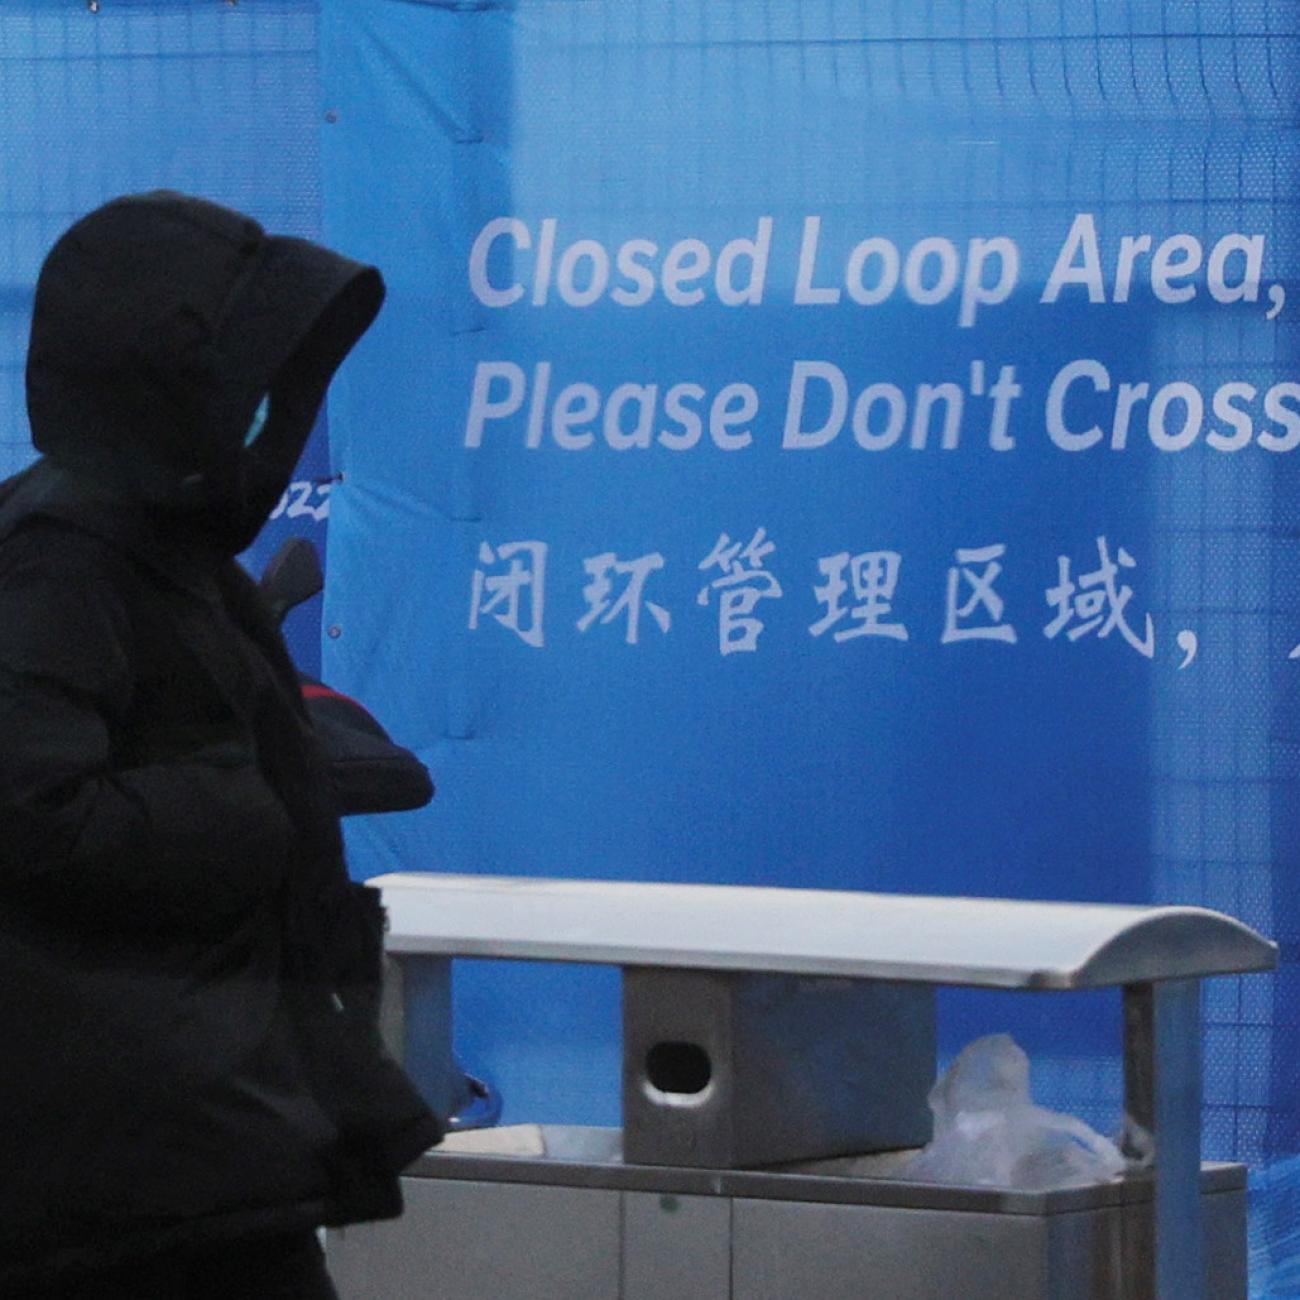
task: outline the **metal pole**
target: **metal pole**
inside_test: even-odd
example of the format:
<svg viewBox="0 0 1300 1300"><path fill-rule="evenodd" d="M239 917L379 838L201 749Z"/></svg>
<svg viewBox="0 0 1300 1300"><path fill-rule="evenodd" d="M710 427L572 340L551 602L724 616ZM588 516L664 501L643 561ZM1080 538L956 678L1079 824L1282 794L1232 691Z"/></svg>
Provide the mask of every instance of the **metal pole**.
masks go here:
<svg viewBox="0 0 1300 1300"><path fill-rule="evenodd" d="M380 1005L379 1024L381 1036L390 1055L399 1062L404 1062L406 1050L406 1012L404 967L403 962L389 954L385 954L383 964L383 985Z"/></svg>
<svg viewBox="0 0 1300 1300"><path fill-rule="evenodd" d="M1200 980L1188 979L1126 986L1124 993L1126 1106L1130 1116L1151 1132L1155 1142L1153 1246L1150 1258L1136 1263L1148 1275L1154 1300L1205 1300L1204 1236L1200 1191L1202 1072Z"/></svg>
<svg viewBox="0 0 1300 1300"><path fill-rule="evenodd" d="M452 1042L452 959L419 955L390 956L380 1025L391 1053L402 1063L434 1112L444 1118L450 1114L459 1070L455 1061Z"/></svg>

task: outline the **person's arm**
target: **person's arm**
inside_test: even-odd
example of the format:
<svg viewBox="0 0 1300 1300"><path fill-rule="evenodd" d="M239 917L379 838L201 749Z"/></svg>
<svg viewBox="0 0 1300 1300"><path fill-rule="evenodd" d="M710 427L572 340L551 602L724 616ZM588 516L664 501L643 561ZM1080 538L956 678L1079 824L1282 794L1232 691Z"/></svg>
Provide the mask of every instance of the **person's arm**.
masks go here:
<svg viewBox="0 0 1300 1300"><path fill-rule="evenodd" d="M134 689L134 662L149 649L132 645L130 624L111 570L84 562L95 557L93 539L79 558L76 544L41 547L38 530L8 540L0 557L0 899L147 927L204 926L227 923L274 897L293 842L287 813L258 770L251 746L226 745L161 763L118 769L113 765L112 718L123 716Z"/></svg>

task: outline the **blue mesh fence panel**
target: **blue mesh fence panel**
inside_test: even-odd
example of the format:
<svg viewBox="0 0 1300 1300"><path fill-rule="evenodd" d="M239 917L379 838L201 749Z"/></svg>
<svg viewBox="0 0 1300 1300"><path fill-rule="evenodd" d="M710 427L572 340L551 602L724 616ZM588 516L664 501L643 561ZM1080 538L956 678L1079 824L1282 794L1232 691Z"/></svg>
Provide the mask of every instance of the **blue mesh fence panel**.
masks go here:
<svg viewBox="0 0 1300 1300"><path fill-rule="evenodd" d="M532 0L462 5L323 0L323 82L340 121L326 148L326 222L398 268L388 336L368 353L337 412L348 479L338 508L331 609L343 633L327 656L341 680L407 702L425 754L443 777L441 808L353 835L359 870L421 864L520 871L1201 903L1238 915L1282 941L1280 975L1213 982L1206 990L1206 1153L1273 1167L1297 1149L1295 663L1286 656L1300 637L1294 463L1286 456L1157 451L1141 416L1126 453L1060 458L1030 422L1005 460L866 457L847 444L783 461L770 413L743 454L676 460L596 449L569 456L502 420L472 453L464 446L471 376L482 359L553 360L556 384L756 378L765 410L794 357L830 357L856 379L919 380L1003 354L1038 395L1068 357L1101 357L1116 381L1187 385L1208 395L1234 380L1258 392L1293 377L1296 319L1196 302L1170 311L1142 266L1127 303L1093 309L1077 286L1048 312L1037 301L1074 213L1093 214L1111 291L1121 234L1194 235L1206 255L1226 230L1265 236L1268 282L1291 294L1296 284L1300 10L1265 0L709 0ZM485 221L557 217L565 241L703 238L715 249L771 213L779 241L761 310L540 306L484 308L467 293L466 252ZM903 574L944 570L953 546L1000 539L1006 530L1006 603L1023 611L1017 659L943 660L900 582L894 615L914 629L905 657L817 660L794 600L812 555L869 535L903 553ZM474 969L461 984L462 1040L503 1084L509 1115L608 1122L617 1078L613 986L601 976ZM820 213L830 276L855 238L883 233L904 251L920 237L1014 235L1025 257L1017 294L963 335L941 311L792 307L797 226ZM946 1053L977 1031L1012 1025L1034 1052L1039 1098L1111 1129L1120 1108L1115 999L1082 998L1069 1007L959 994L943 1001ZM1049 659L1042 591L1018 566L1091 545L1105 531L1132 556L1134 626L1149 613L1159 647L1150 669L1131 658ZM716 670L687 624L699 558L719 528L768 523L787 602L767 605L767 645L745 677ZM654 639L623 660L574 633L583 603L561 584L610 537L667 557L658 590L674 611L675 650ZM547 540L552 624L538 652L464 624L481 541ZM1285 1285L1280 1214L1260 1214L1256 1249L1260 1293ZM384 556L421 583L349 595ZM513 250L527 294L537 245ZM1281 1174L1260 1191L1261 1205L1282 1205Z"/></svg>
<svg viewBox="0 0 1300 1300"><path fill-rule="evenodd" d="M1031 307L1072 213L1090 211L1104 232L1190 232L1208 245L1226 229L1266 234L1269 280L1300 290L1299 5L1288 0L532 0L474 5L348 0L107 0L2 0L0 25L0 473L30 459L21 381L32 285L43 251L74 218L115 193L164 186L207 194L290 234L348 236L350 252L387 248L397 314L370 355L440 411L414 422L400 392L370 392L363 371L343 389L336 454L356 464L331 577L333 609L350 638L330 651L342 683L372 686L385 719L423 735L425 756L450 779L430 816L364 827L352 838L360 865L491 865L558 874L596 864L650 875L636 855L660 833L652 821L581 815L578 795L529 800L528 765L577 783L588 769L564 746L590 743L585 714L620 706L617 694L594 704L555 668L526 670L525 688L568 704L572 732L521 740L526 760L467 738L472 720L493 716L482 676L507 697L506 666L466 639L462 589L474 512L515 521L551 486L494 450L475 461L453 454L462 411L433 385L463 372L483 331L465 300L460 242L488 215L561 211L569 228L608 240L652 228L668 240L724 214L821 212L828 232L856 231L863 211L902 246L921 235L1014 232L1036 269L991 333L1033 368L1092 351L1127 378L1265 387L1293 373L1300 336L1294 309L1269 322L1198 305L1162 312L1146 297L1100 324L1085 309L1061 311L1046 337ZM1172 654L1174 634L1196 628L1198 659L1187 671L1029 671L1029 690L941 674L916 646L917 676L887 679L911 701L892 721L915 732L968 709L978 721L1029 698L1035 717L1001 734L1043 770L1032 800L987 812L1015 793L973 762L950 799L977 830L968 840L931 824L925 771L875 787L842 755L782 754L790 772L889 801L899 832L812 817L799 791L777 790L747 757L676 753L681 782L713 783L716 799L691 848L720 879L1197 902L1238 915L1282 943L1279 975L1213 982L1206 990L1206 1152L1254 1165L1253 1262L1258 1296L1300 1296L1294 1216L1300 1145L1300 687L1289 652L1300 638L1300 482L1290 458L1151 454L1058 482L1051 460L1026 456L1025 486L926 468L930 496L961 522L972 494L1008 513L1032 493L1040 514L1016 516L1025 550L1117 525L1140 562L1141 600ZM548 971L526 987L516 973L486 972L461 992L467 1042L503 1079L508 1101L568 1118L612 1120L592 1097L615 1086L611 981ZM1064 1038L1056 1010L959 995L945 1002L946 1050L1011 1018L1036 1055L1039 1098L1110 1128L1120 1103L1110 1000L1081 999ZM586 361L615 346L662 368L681 356L678 316L560 321L569 355ZM760 366L786 364L795 344L816 352L858 325L774 308L742 342ZM254 565L286 531L323 535L330 467L318 441ZM716 515L727 484L664 479L645 490L620 469L608 519L690 502ZM763 461L758 485L737 494L751 517L790 491L836 497L837 473L794 474ZM886 310L871 333L932 363L952 341ZM323 196L318 10L344 35L323 65L328 104L340 114ZM427 593L387 595L375 576L424 562L421 528L438 536ZM892 864L879 879L844 878L837 865L855 834ZM1115 743L1057 747L1053 737L1096 712L1116 722ZM882 513L908 486L887 467L862 499ZM395 140L417 153L433 138L457 141L445 172L431 149L403 172ZM782 521L787 553L816 540L814 525L791 509ZM454 58L418 59L433 22L458 41ZM908 828L919 828L934 860L963 862L947 872L917 865ZM761 680L777 716L815 697L784 699L778 674ZM702 358L730 347L716 319L695 341ZM348 132L368 96L381 139ZM303 622L294 635L300 658L315 662L315 628ZM432 644L440 657L435 678L410 667ZM646 796L664 798L669 778L652 773ZM844 701L849 675L819 685ZM505 337L538 347L532 325ZM367 442L371 416L393 427ZM419 329L400 312L419 300Z"/></svg>
<svg viewBox="0 0 1300 1300"><path fill-rule="evenodd" d="M0 444L0 475L15 472L32 459L22 381L33 285L42 257L59 233L85 212L120 193L166 188L196 193L251 213L272 230L311 238L320 232L320 197L317 4L308 0L103 0L96 13L82 0L6 0L0 8ZM300 488L282 504L279 516L245 560L256 571L286 534L310 535L323 545L328 489L327 453L323 436L316 436L299 469ZM319 663L318 611L309 607L291 619L290 638L300 662L312 668Z"/></svg>

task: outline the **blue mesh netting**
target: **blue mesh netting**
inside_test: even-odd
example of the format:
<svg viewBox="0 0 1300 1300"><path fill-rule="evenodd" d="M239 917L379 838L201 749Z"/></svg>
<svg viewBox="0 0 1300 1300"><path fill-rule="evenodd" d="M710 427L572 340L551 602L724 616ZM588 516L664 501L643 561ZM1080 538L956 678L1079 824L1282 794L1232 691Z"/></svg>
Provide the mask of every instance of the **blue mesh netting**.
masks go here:
<svg viewBox="0 0 1300 1300"><path fill-rule="evenodd" d="M93 13L83 0L4 0L0 19L0 475L16 471L31 459L23 389L23 368L34 278L48 245L78 216L117 194L163 187L197 193L251 213L273 230L310 237L320 232L320 198L317 5L309 0L261 0L237 5L221 0L110 0ZM324 496L314 491L309 513L287 518L292 500L247 559L256 571L286 533L323 536ZM320 661L315 611L303 611L289 629L299 660L312 667ZM325 442L319 437L302 462L300 479L325 478Z"/></svg>
<svg viewBox="0 0 1300 1300"><path fill-rule="evenodd" d="M1287 457L1136 454L1071 462L1021 449L1017 473L970 457L948 466L826 454L822 473L755 448L744 467L629 469L633 457L558 458L519 449L507 427L477 455L458 454L468 376L477 358L551 358L572 377L600 382L703 374L716 383L761 366L777 379L791 356L831 356L864 379L941 374L951 355L1023 358L1027 385L1074 356L1100 356L1127 378L1265 387L1292 373L1297 318L1160 308L1147 288L1122 312L1037 311L1037 294L1072 213L1092 212L1113 256L1118 232L1264 233L1271 280L1296 284L1299 33L1297 6L1259 1L821 0L564 0L406 5L325 0L326 81L341 110L326 220L419 269L435 301L393 300L410 324L387 344L412 362L409 388L358 378L353 423L377 413L392 442L341 441L350 462L336 607L349 633L330 650L336 669L373 686L419 680L430 701L418 714L452 797L426 820L357 837L363 865L415 860L469 869L608 874L622 869L667 877L1201 903L1236 914L1282 942L1279 975L1212 982L1206 993L1206 1153L1268 1165L1298 1150L1296 733L1297 475ZM640 671L569 638L544 656L516 656L433 611L432 589L451 602L480 536L551 538L554 573L619 534L678 559L714 519L735 516L768 522L784 553L803 557L834 521L886 519L900 550L938 560L952 527L1007 529L1019 556L1047 551L1064 530L1119 529L1142 563L1142 597L1168 646L1181 628L1199 632L1196 668L1052 660L1023 642L1017 664L964 672L913 641L908 658L866 659L837 678L791 629L749 678L754 700L699 655L647 652ZM558 216L569 238L731 238L768 212L785 231L812 212L842 241L884 231L901 246L924 235L1016 234L1031 268L1019 296L971 342L915 313L794 310L777 260L762 312L483 311L467 294L463 252L487 218ZM498 973L463 981L464 1035L504 1081L509 1114L609 1121L592 1096L613 1094L618 1055L598 1028L612 1016L616 990L566 973ZM1110 1129L1119 1116L1114 999L1032 1008L966 994L944 999L945 1047L1010 1022L1034 1050L1039 1096ZM375 549L430 573L411 618L437 630L436 646L384 641L401 601L379 588L348 596ZM1256 1217L1258 1287L1283 1295L1284 1166L1275 1162ZM595 745L618 775L585 761Z"/></svg>
<svg viewBox="0 0 1300 1300"><path fill-rule="evenodd" d="M1015 228L1027 246L1059 239L1061 216L1085 208L1119 229L1264 230L1276 277L1300 284L1299 139L1293 121L1300 81L1300 10L1287 0L592 0L520 0L458 8L509 31L480 50L478 110L511 115L509 199L520 211L558 190L598 228L615 202L621 218L722 206L759 213L777 187L796 209L850 214L868 198L880 223L896 231ZM1297 1296L1294 1206L1300 1145L1300 733L1295 666L1285 660L1300 621L1300 479L1287 460L1173 457L1143 468L1144 539L1162 566L1150 585L1162 621L1195 613L1203 641L1220 647L1197 674L1159 676L1143 699L1149 783L1137 804L1147 830L1142 853L1096 877L1101 894L1203 903L1236 914L1281 942L1279 975L1213 982L1206 991L1206 1154L1247 1160L1257 1168L1252 1242L1258 1295ZM303 0L103 0L95 14L80 0L2 0L0 45L0 472L28 460L21 374L32 282L45 247L75 217L114 193L163 186L192 190L245 209L280 231L316 235L322 222L317 2ZM1267 330L1210 312L1132 318L1128 350L1155 377L1268 384L1295 365L1300 326L1286 313ZM1099 1025L1114 1016L1111 1005L1081 1009L1086 1045L1074 1057L1045 1024L1024 1029L1044 1050L1036 1075L1041 1098L1109 1127L1121 1087ZM953 1039L1000 1022L1000 1003L955 999ZM528 1069L552 1091L578 1088L553 1048L530 1049ZM1081 823L1032 848L1035 863L1093 842L1097 828ZM719 170L676 144L703 132L738 165ZM480 997L475 1011L509 1025L511 1015ZM862 138L845 145L846 113L863 122ZM300 515L280 530L318 531L318 519ZM324 449L316 448L304 475L325 475ZM317 652L306 628L297 643L309 662ZM371 69L401 82L400 60Z"/></svg>

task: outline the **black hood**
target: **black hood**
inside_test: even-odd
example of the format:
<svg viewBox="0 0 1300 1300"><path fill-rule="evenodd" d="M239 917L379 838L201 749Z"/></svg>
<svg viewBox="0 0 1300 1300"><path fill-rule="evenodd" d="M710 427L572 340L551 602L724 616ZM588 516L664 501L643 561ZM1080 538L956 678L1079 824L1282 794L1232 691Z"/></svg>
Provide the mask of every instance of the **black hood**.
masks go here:
<svg viewBox="0 0 1300 1300"><path fill-rule="evenodd" d="M34 445L49 461L78 479L145 507L180 538L230 556L250 544L288 485L335 370L375 317L385 294L380 272L302 239L269 235L251 218L206 201L169 191L116 198L73 225L51 249L38 279L27 369L27 398ZM249 446L244 442L264 399L269 398L264 429Z"/></svg>

